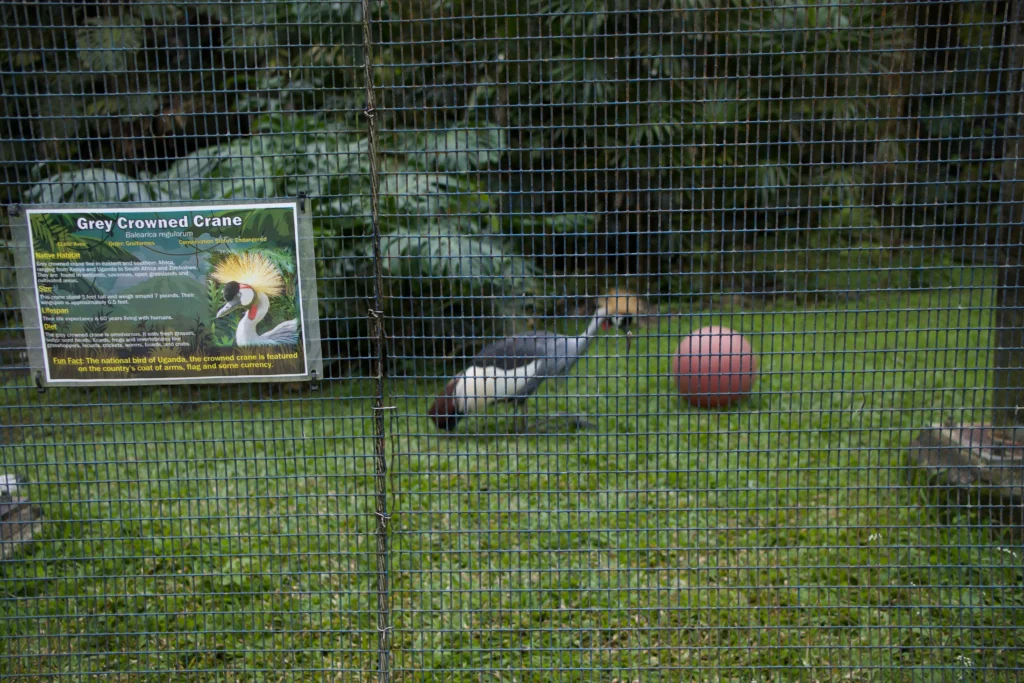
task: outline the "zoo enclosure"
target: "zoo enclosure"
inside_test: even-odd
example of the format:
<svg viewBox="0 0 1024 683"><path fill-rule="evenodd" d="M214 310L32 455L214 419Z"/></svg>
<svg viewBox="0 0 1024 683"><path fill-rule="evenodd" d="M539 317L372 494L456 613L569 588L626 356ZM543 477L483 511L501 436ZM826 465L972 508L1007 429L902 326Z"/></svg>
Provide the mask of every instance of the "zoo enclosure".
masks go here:
<svg viewBox="0 0 1024 683"><path fill-rule="evenodd" d="M313 211L325 378L311 386L116 388L38 392L27 372L12 260L4 261L2 468L30 480L23 489L44 519L36 539L0 564L0 671L23 678L98 675L262 675L269 679L526 680L836 679L1015 680L1021 672L1021 546L992 520L1005 506L955 497L908 469L910 442L933 423L1014 422L1020 401L1021 91L1020 3L820 3L441 0L437 2L9 3L0 8L2 191L5 205L178 202L306 195ZM454 435L442 435L424 415L436 392L485 342L528 329L577 330L598 296L614 288L634 290L654 306L630 344L602 336L569 380L544 386L529 412L581 411L597 423L596 431L510 435L507 410L490 411ZM691 408L680 400L669 373L671 354L682 335L708 324L726 324L749 336L762 366L750 399L724 412Z"/></svg>

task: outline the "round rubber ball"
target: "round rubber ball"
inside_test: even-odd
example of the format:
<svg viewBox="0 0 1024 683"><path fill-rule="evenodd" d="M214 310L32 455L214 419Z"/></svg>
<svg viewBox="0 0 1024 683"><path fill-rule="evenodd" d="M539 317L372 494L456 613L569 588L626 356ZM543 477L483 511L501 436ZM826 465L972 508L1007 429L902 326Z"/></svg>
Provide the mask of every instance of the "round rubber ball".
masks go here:
<svg viewBox="0 0 1024 683"><path fill-rule="evenodd" d="M677 379L679 392L693 405L700 407L718 407L731 404L750 392L756 377L757 361L750 344L742 335L728 328L715 326L709 326L692 333L681 341L672 364L672 370Z"/></svg>

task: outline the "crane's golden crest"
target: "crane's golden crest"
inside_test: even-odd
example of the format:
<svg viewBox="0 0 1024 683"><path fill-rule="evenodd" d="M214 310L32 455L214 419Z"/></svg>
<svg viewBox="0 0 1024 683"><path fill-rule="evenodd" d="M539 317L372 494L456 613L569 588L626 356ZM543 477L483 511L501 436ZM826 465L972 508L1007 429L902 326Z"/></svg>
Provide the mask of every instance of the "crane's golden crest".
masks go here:
<svg viewBox="0 0 1024 683"><path fill-rule="evenodd" d="M222 284L233 282L247 285L255 291L270 296L279 295L283 290L284 284L282 276L278 270L267 258L260 254L251 252L240 254L231 254L219 263L212 274L213 279Z"/></svg>
<svg viewBox="0 0 1024 683"><path fill-rule="evenodd" d="M646 314L649 310L647 306L640 298L628 291L615 289L609 292L598 300L598 306L605 309L611 316L640 316Z"/></svg>

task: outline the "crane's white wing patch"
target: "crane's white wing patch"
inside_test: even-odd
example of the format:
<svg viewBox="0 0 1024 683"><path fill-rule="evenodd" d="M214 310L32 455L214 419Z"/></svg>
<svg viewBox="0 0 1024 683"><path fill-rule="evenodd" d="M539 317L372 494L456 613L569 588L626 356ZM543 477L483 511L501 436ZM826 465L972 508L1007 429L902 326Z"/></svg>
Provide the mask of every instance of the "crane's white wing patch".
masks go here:
<svg viewBox="0 0 1024 683"><path fill-rule="evenodd" d="M520 367L506 370L492 366L483 367L473 366L466 369L458 381L454 395L459 411L465 415L482 410L490 403L514 398L521 395L530 381L536 374L541 361L535 361Z"/></svg>

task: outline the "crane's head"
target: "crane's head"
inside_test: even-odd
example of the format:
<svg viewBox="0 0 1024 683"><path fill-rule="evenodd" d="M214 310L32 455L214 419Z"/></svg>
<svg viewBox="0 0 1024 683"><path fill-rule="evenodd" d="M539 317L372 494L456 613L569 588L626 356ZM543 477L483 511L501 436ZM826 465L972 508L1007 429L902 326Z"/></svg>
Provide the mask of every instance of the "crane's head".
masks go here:
<svg viewBox="0 0 1024 683"><path fill-rule="evenodd" d="M454 430L458 422L464 415L459 409L455 396L457 385L457 380L451 380L447 385L428 410L428 415L438 428L448 431Z"/></svg>
<svg viewBox="0 0 1024 683"><path fill-rule="evenodd" d="M255 298L255 292L250 286L231 281L225 284L223 292L224 298L226 303L218 311L215 317L220 318L238 308L250 306Z"/></svg>
<svg viewBox="0 0 1024 683"><path fill-rule="evenodd" d="M612 327L621 330L626 330L643 315L647 312L647 307L639 298L628 292L621 290L613 290L598 300L599 309L596 315L601 318L601 327L606 330Z"/></svg>
<svg viewBox="0 0 1024 683"><path fill-rule="evenodd" d="M261 293L270 296L280 295L284 288L284 282L280 272L265 256L257 252L247 252L239 254L231 254L221 260L211 274L212 279L224 285L223 295L226 303L215 315L219 318L238 308L252 306L257 295ZM251 309L250 314L254 315L255 311Z"/></svg>
<svg viewBox="0 0 1024 683"><path fill-rule="evenodd" d="M595 315L601 319L600 326L602 330L608 330L614 328L621 331L627 329L631 325L633 321L631 316L623 315L614 315L604 309L598 309Z"/></svg>

